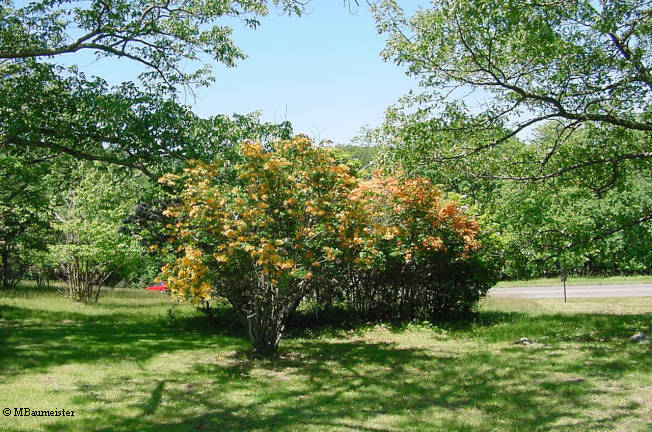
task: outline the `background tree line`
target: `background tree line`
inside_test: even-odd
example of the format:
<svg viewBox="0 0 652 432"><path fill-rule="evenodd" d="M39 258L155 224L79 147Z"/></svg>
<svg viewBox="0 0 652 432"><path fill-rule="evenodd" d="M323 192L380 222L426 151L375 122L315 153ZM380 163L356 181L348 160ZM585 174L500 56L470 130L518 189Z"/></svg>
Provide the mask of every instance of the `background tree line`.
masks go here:
<svg viewBox="0 0 652 432"><path fill-rule="evenodd" d="M553 275L562 266L573 272L598 274L648 273L652 267L650 152L650 75L651 15L648 2L640 0L559 2L448 0L406 17L396 1L369 2L380 30L389 38L384 57L394 61L420 80L420 88L389 108L383 126L366 132L363 142L378 145L378 156L370 163L371 148L343 148L368 167L399 168L409 175L423 175L460 197L496 237L505 278ZM211 83L212 76L203 58L232 65L243 56L220 19L236 16L254 28L271 5L299 15L305 5L297 1L189 1L162 2L121 0L68 6L64 2L0 3L0 254L0 283L9 289L26 275L40 280L47 275L70 276L83 267L94 277L80 278L82 297L91 298L101 282L151 280L166 259L157 253L142 254L149 245L160 243L163 212L176 198L156 181L163 174L181 172L189 159L209 161L229 154L242 140L268 141L292 136L291 124L264 124L256 114L202 119L178 101L177 91ZM100 77L89 77L56 61L60 56L84 51L139 63L145 72L136 80L112 86ZM198 66L193 71L179 67L185 61ZM477 104L464 95L475 91Z"/></svg>

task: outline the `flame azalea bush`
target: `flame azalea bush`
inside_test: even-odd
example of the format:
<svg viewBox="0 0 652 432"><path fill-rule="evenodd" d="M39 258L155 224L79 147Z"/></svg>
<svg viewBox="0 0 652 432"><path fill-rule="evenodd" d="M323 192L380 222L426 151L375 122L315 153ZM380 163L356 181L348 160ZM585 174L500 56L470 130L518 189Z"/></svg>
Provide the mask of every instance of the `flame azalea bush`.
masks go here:
<svg viewBox="0 0 652 432"><path fill-rule="evenodd" d="M290 314L310 293L324 306L343 300L363 316L373 318L436 318L469 310L491 284L490 271L479 258L478 225L454 202L443 202L437 189L426 180L383 176L380 172L364 182L355 178L347 165L339 163L330 150L312 147L308 139L299 137L276 143L269 150L254 142L240 145L238 161L192 162L181 176L169 175L160 180L179 189L178 204L166 210L170 240L167 249L172 249L176 256L162 270L173 297L199 302L218 297L226 298L245 321L256 351L275 350Z"/></svg>
<svg viewBox="0 0 652 432"><path fill-rule="evenodd" d="M178 257L163 268L163 274L173 296L198 302L217 296L226 298L245 321L255 349L261 351L276 349L289 314L320 278L336 264L334 257L342 254L338 249L338 219L356 182L347 165L339 164L328 150L311 147L309 139L298 137L291 140L276 143L271 150L265 150L259 143L245 143L240 146L240 160L235 166L225 160L209 163L193 162L181 176L167 175L160 181L180 187L179 205L168 209L165 214L170 217L171 245L175 245Z"/></svg>
<svg viewBox="0 0 652 432"><path fill-rule="evenodd" d="M337 217L343 222L339 228L340 249L344 251L340 268L345 269L340 278L344 295L349 307L370 318L397 319L439 319L467 313L496 281L498 268L485 259L480 248L477 221L466 215L458 203L443 201L438 189L425 178L388 177L377 171L371 179L362 182L349 194L350 206Z"/></svg>

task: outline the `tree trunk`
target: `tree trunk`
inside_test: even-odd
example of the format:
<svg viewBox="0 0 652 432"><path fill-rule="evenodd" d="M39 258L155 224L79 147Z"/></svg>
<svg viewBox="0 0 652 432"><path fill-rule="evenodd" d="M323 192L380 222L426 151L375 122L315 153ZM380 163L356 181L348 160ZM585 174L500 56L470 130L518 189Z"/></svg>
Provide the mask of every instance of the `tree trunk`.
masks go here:
<svg viewBox="0 0 652 432"><path fill-rule="evenodd" d="M73 301L87 302L90 298L92 286L90 285L90 281L86 270L83 264L76 257L74 260L63 265L64 274L67 277L69 289L69 295Z"/></svg>
<svg viewBox="0 0 652 432"><path fill-rule="evenodd" d="M8 260L9 260L9 253L6 247L0 251L0 256L2 260L2 287L5 291L9 289L9 274L10 268Z"/></svg>
<svg viewBox="0 0 652 432"><path fill-rule="evenodd" d="M276 351L281 337L283 328L281 327L266 325L265 321L268 321L271 317L261 317L253 316L251 317L247 317L247 324L254 351L261 353L271 353Z"/></svg>
<svg viewBox="0 0 652 432"><path fill-rule="evenodd" d="M13 269L10 261L11 255L9 248L5 245L0 251L0 258L2 259L2 263L0 283L1 283L0 288L5 290L9 290L14 288L20 280L22 273L22 271Z"/></svg>
<svg viewBox="0 0 652 432"><path fill-rule="evenodd" d="M290 314L297 307L308 291L310 287L306 284L291 285L279 287L274 284L264 275L253 271L249 276L240 280L238 285L231 286L224 294L243 321L248 331L255 352L264 353L272 353L276 351Z"/></svg>

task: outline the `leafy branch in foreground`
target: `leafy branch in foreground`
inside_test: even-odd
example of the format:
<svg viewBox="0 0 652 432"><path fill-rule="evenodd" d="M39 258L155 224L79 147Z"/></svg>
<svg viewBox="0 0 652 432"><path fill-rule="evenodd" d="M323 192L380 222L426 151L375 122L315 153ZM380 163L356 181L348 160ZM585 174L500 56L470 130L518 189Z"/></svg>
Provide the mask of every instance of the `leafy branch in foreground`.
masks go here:
<svg viewBox="0 0 652 432"><path fill-rule="evenodd" d="M257 27L259 18L268 14L270 4L288 13L300 14L305 6L301 0L218 0L209 2L194 0L94 0L87 2L48 1L40 0L25 4L4 0L0 4L0 150L42 149L84 160L106 162L141 171L155 180L178 159L203 157L202 151L213 153L223 147L223 143L241 132L247 121L254 127L262 126L259 121L249 121L243 117L232 121L222 115L205 121L197 118L188 108L176 102L178 91L182 88L192 91L194 86L209 84L213 78L207 62L216 61L232 67L244 55L231 38L231 25L239 20L249 27ZM98 58L109 57L135 63L142 71L139 83L127 82L111 87L101 78L84 76L75 66L66 68L61 66L62 61L78 60L84 51Z"/></svg>
<svg viewBox="0 0 652 432"><path fill-rule="evenodd" d="M0 149L7 151L25 149L46 149L58 154L68 154L78 159L106 162L141 171L154 180L183 161L191 158L210 159L220 152L226 151L243 138L263 140L287 137L292 132L289 122L277 125L261 122L257 113L248 115L218 116L207 119L200 119L187 107L142 90L129 82L113 88L100 78L88 79L82 74L51 65L29 62L24 65L11 65L0 70L0 141Z"/></svg>
<svg viewBox="0 0 652 432"><path fill-rule="evenodd" d="M195 0L95 0L70 4L65 1L36 1L17 7L12 0L7 0L0 4L0 61L35 59L49 59L56 56L88 51L100 57L114 57L128 59L145 67L140 79L162 81L168 90L174 91L177 84L206 84L211 80L210 69L207 65L190 72L186 71L186 62L204 62L205 55L230 67L246 56L231 40L232 28L225 23L236 18L252 29L259 25L258 18L268 13L268 0L219 0L210 2ZM301 13L304 4L296 0L274 0L272 3L291 13Z"/></svg>
<svg viewBox="0 0 652 432"><path fill-rule="evenodd" d="M431 155L439 161L468 157L506 142L532 126L552 120L559 120L571 127L564 130L565 135L583 123L647 132L652 131L649 103L652 96L651 60L652 34L652 11L647 0L614 1L532 2L528 0L445 0L428 9L423 9L407 20L396 1L384 1L374 6L379 30L390 36L383 56L407 67L407 73L418 78L424 91L406 98L406 104L417 104L422 116L441 120L429 124L434 130L471 135L491 130L501 132L490 139L474 142L461 142L454 152L442 152ZM649 151L629 154L631 158L651 159ZM611 163L608 158L600 163Z"/></svg>

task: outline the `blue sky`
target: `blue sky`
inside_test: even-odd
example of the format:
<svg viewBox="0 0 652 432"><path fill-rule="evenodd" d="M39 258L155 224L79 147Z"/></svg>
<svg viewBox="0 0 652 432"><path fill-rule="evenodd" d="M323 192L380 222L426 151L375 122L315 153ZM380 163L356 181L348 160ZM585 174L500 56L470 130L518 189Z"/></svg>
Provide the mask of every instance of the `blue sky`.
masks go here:
<svg viewBox="0 0 652 432"><path fill-rule="evenodd" d="M272 121L291 120L297 132L304 132L317 139L330 139L337 143L346 143L359 132L361 126L368 124L373 126L381 123L385 108L415 85L415 81L405 75L402 69L391 63L384 62L379 55L385 41L376 31L373 19L367 9L360 7L352 13L337 0L314 1L309 14L299 17L280 16L275 10L263 20L257 30L235 29L234 39L249 56L233 70L220 65L215 66L216 81L209 89L199 89L194 108L199 115L206 116L221 113L261 111L264 119Z"/></svg>
<svg viewBox="0 0 652 432"><path fill-rule="evenodd" d="M373 17L362 4L352 12L339 0L314 0L309 6L308 13L300 17L281 15L278 10L271 10L269 16L261 18L261 26L254 30L241 26L235 21L233 38L249 57L239 62L235 68L228 68L221 64L213 64L215 83L208 88L195 89L197 97L184 99L198 115L205 117L218 114L247 113L261 110L263 121L291 121L296 132L303 132L318 140L330 139L336 143L348 143L364 125L377 126L382 122L384 110L410 89L416 87L416 81L406 76L403 70L391 62L384 62L379 54L384 45L383 37L377 34ZM97 74L113 83L135 79L141 69L138 65L109 59L95 60L92 55L82 55L78 53L68 59L89 75ZM416 0L408 3L424 3Z"/></svg>

